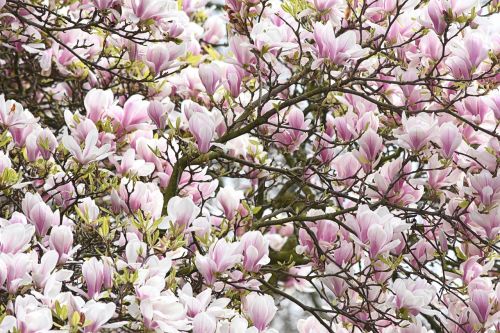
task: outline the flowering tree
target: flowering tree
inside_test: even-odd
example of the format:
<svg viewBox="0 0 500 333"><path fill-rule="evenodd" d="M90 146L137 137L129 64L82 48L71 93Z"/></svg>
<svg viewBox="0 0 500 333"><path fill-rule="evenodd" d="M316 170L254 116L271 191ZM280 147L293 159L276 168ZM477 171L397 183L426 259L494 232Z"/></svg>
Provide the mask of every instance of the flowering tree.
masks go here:
<svg viewBox="0 0 500 333"><path fill-rule="evenodd" d="M498 332L500 328L500 291L498 269L500 230L500 64L500 6L498 1L456 0L228 0L223 4L197 0L100 0L62 1L0 0L0 332L146 332L241 333L278 332L280 318L289 318L283 330L303 333L350 332L418 333L431 332Z"/></svg>

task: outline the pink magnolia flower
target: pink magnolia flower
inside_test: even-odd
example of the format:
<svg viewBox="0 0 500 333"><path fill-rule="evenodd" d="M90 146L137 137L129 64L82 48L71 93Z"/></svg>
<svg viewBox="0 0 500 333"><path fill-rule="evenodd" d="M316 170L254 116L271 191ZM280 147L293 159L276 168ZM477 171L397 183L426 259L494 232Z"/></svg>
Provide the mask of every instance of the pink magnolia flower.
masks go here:
<svg viewBox="0 0 500 333"><path fill-rule="evenodd" d="M221 70L218 65L214 63L208 64L201 64L199 67L199 75L201 80L206 90L209 95L213 95L220 83L221 79Z"/></svg>
<svg viewBox="0 0 500 333"><path fill-rule="evenodd" d="M84 104L86 111L87 118L96 123L108 114L109 110L115 105L114 96L112 90L92 89L86 95L84 100Z"/></svg>
<svg viewBox="0 0 500 333"><path fill-rule="evenodd" d="M211 16L203 23L204 29L203 40L209 43L216 44L224 38L226 32L224 28L226 21L220 16Z"/></svg>
<svg viewBox="0 0 500 333"><path fill-rule="evenodd" d="M214 333L216 329L217 323L216 319L211 315L205 312L201 312L194 317L193 322L193 333Z"/></svg>
<svg viewBox="0 0 500 333"><path fill-rule="evenodd" d="M482 170L480 174L470 175L469 180L471 189L479 202L486 206L489 206L495 203L500 202L500 176L495 177L487 170Z"/></svg>
<svg viewBox="0 0 500 333"><path fill-rule="evenodd" d="M63 144L68 150L73 157L80 163L85 165L95 161L99 161L104 159L111 154L109 144L104 144L99 148L95 145L97 144L98 134L96 130L92 130L87 136L85 140L85 148L82 150L80 146L73 137L68 135L64 136L62 140Z"/></svg>
<svg viewBox="0 0 500 333"><path fill-rule="evenodd" d="M158 129L162 130L166 128L169 114L173 111L175 105L169 100L160 102L158 101L150 101L147 111L150 119L154 122Z"/></svg>
<svg viewBox="0 0 500 333"><path fill-rule="evenodd" d="M424 280L420 278L416 280L404 279L397 279L393 284L392 289L395 294L395 298L394 300L396 309L401 310L405 309L410 315L415 316L420 313L429 314L433 314L432 310L430 310L429 305L433 300L435 296L435 290L433 286L429 284Z"/></svg>
<svg viewBox="0 0 500 333"><path fill-rule="evenodd" d="M7 128L11 129L18 128L23 128L32 124L36 122L36 120L31 113L25 110L24 109L21 104L13 100L9 100L5 101L5 97L4 94L0 94L0 124Z"/></svg>
<svg viewBox="0 0 500 333"><path fill-rule="evenodd" d="M482 214L475 210L470 213L470 218L474 223L480 227L488 239L493 240L499 235L500 231L500 207L498 207L485 214Z"/></svg>
<svg viewBox="0 0 500 333"><path fill-rule="evenodd" d="M211 144L213 138L215 133L215 125L213 119L208 114L201 112L195 112L189 119L189 129L195 138L198 148L200 152L205 153L209 151Z"/></svg>
<svg viewBox="0 0 500 333"><path fill-rule="evenodd" d="M228 220L232 220L236 214L239 206L240 205L241 195L240 193L235 191L232 187L226 187L224 188L220 188L216 198L220 206L223 210L225 216Z"/></svg>
<svg viewBox="0 0 500 333"><path fill-rule="evenodd" d="M463 177L462 173L458 170L454 170L450 167L444 167L438 160L438 155L434 155L430 158L428 166L430 171L427 171L428 179L426 180L422 180L421 183L427 185L431 188L438 190L444 187L450 186L455 184Z"/></svg>
<svg viewBox="0 0 500 333"><path fill-rule="evenodd" d="M470 297L469 305L472 313L477 321L482 324L486 323L490 314L492 308L492 304L490 301L490 293L488 290L480 289L473 289L469 291Z"/></svg>
<svg viewBox="0 0 500 333"><path fill-rule="evenodd" d="M328 333L328 331L314 316L310 316L306 319L299 319L297 323L297 329L299 333Z"/></svg>
<svg viewBox="0 0 500 333"><path fill-rule="evenodd" d="M429 114L421 113L416 116L407 118L404 114L402 120L402 127L394 131L396 139L398 137L398 144L403 147L414 151L418 151L425 147L430 140L434 137L437 129L437 120Z"/></svg>
<svg viewBox="0 0 500 333"><path fill-rule="evenodd" d="M270 262L269 253L269 244L260 231L252 231L250 232L246 232L242 237L240 241L240 246L243 257L243 266L247 271L252 272L257 272L261 269L262 265L266 265Z"/></svg>
<svg viewBox="0 0 500 333"><path fill-rule="evenodd" d="M27 224L16 223L0 227L0 253L11 253L13 254L21 252L27 248L35 232L35 228L32 224Z"/></svg>
<svg viewBox="0 0 500 333"><path fill-rule="evenodd" d="M423 188L419 186L415 186L409 183L404 176L400 175L408 174L411 170L411 164L405 164L403 168L403 161L401 157L393 161L385 164L384 164L378 172L374 175L373 179L377 190L370 189L367 191L370 196L377 198L386 197L390 202L405 205L416 202L423 196ZM392 186L389 188L390 183Z"/></svg>
<svg viewBox="0 0 500 333"><path fill-rule="evenodd" d="M33 195L28 192L22 202L23 211L27 217L29 222L35 226L36 234L39 236L45 236L51 227L60 224L60 217L59 210L53 212L51 208L44 202L39 195Z"/></svg>
<svg viewBox="0 0 500 333"><path fill-rule="evenodd" d="M98 260L94 257L89 260L84 262L82 266L82 273L86 283L87 287L87 294L89 298L93 298L97 296L100 292L103 285L104 279L104 266L102 262Z"/></svg>
<svg viewBox="0 0 500 333"><path fill-rule="evenodd" d="M15 294L20 287L31 283L31 278L29 274L32 267L32 257L29 255L24 253L8 254L4 253L0 253L0 260L4 263L6 270L5 280L6 286L7 291L11 294Z"/></svg>
<svg viewBox="0 0 500 333"><path fill-rule="evenodd" d="M26 296L17 296L15 300L15 317L10 315L6 316L2 321L0 325L0 331L5 332L18 331L22 333L36 333L49 332L53 325L51 309L44 306L37 301L34 296L30 295Z"/></svg>
<svg viewBox="0 0 500 333"><path fill-rule="evenodd" d="M132 10L134 14L139 20L144 21L151 19L157 21L167 16L171 12L177 10L177 3L173 1L149 0L131 0L131 4Z"/></svg>
<svg viewBox="0 0 500 333"><path fill-rule="evenodd" d="M463 273L462 278L465 284L469 284L471 281L480 276L483 272L483 267L482 265L478 263L479 257L480 256L472 256L460 265L460 268Z"/></svg>
<svg viewBox="0 0 500 333"><path fill-rule="evenodd" d="M50 276L50 275L55 268L57 264L59 257L57 251L50 250L43 255L41 259L40 264L38 264L38 255L35 262L32 263L32 271L31 273L33 281L38 288L44 288L46 283Z"/></svg>
<svg viewBox="0 0 500 333"><path fill-rule="evenodd" d="M169 224L171 223L175 226L183 230L187 229L199 214L201 209L194 204L191 198L187 197L183 197L175 196L169 200L167 206L167 210L168 216L165 217L162 222L159 226L159 228L165 229L169 228Z"/></svg>
<svg viewBox="0 0 500 333"><path fill-rule="evenodd" d="M235 65L230 64L225 67L224 73L225 79L223 82L224 87L228 90L233 98L239 97L241 91L242 85L242 80L244 76L244 71L240 67Z"/></svg>
<svg viewBox="0 0 500 333"><path fill-rule="evenodd" d="M443 55L443 46L439 37L435 32L431 30L424 36L419 40L418 46L420 51L426 56L434 61L438 61Z"/></svg>
<svg viewBox="0 0 500 333"><path fill-rule="evenodd" d="M287 123L286 129L275 134L273 137L279 147L280 146L285 147L288 151L292 152L298 149L301 143L303 143L307 136L307 131L310 124L310 120L305 120L303 112L298 108L292 108L286 117Z"/></svg>
<svg viewBox="0 0 500 333"><path fill-rule="evenodd" d="M446 28L447 24L445 21L445 15L444 17L445 8L442 0L431 0L428 5L427 10L427 14L430 21L430 28L431 26L438 35L443 34Z"/></svg>
<svg viewBox="0 0 500 333"><path fill-rule="evenodd" d="M149 102L144 100L142 96L138 95L134 95L127 99L127 100L122 108L113 108L113 114L115 122L119 127L121 131L129 132L134 130L148 128L146 121L149 118L147 110L148 110Z"/></svg>
<svg viewBox="0 0 500 333"><path fill-rule="evenodd" d="M69 256L70 256L73 244L73 233L70 227L65 225L56 226L52 227L49 238L49 247L54 250L58 253L59 259L58 258L59 263L65 263Z"/></svg>
<svg viewBox="0 0 500 333"><path fill-rule="evenodd" d="M368 128L358 141L360 147L359 151L354 152L355 155L359 162L364 165L368 165L376 161L378 155L383 148L383 141L381 137L372 128Z"/></svg>
<svg viewBox="0 0 500 333"><path fill-rule="evenodd" d="M92 301L89 301L82 310L85 316L86 322L87 320L90 324L84 327L84 333L95 333L99 332L103 328L116 328L116 325L105 325L111 319L115 312L116 306L114 303L104 303Z"/></svg>
<svg viewBox="0 0 500 333"><path fill-rule="evenodd" d="M190 327L187 325L186 314L184 307L172 293L164 293L163 295L159 295L147 298L141 301L140 306L140 312L142 315L146 328L159 330L165 332L187 331Z"/></svg>
<svg viewBox="0 0 500 333"><path fill-rule="evenodd" d="M244 68L246 66L254 64L256 61L256 57L251 51L250 44L246 38L239 35L234 35L229 40L229 46L231 51L234 55L236 59L237 64Z"/></svg>
<svg viewBox="0 0 500 333"><path fill-rule="evenodd" d="M481 124L484 120L486 115L489 111L489 107L485 98L476 96L469 96L462 101L456 104L456 108L459 114L475 122L476 123Z"/></svg>
<svg viewBox="0 0 500 333"><path fill-rule="evenodd" d="M122 175L137 176L143 177L152 174L155 169L155 165L151 162L147 162L141 159L136 159L136 151L133 149L128 149L121 158L120 165L117 161L113 161L116 167L116 171ZM109 160L114 159L114 156L111 156Z"/></svg>
<svg viewBox="0 0 500 333"><path fill-rule="evenodd" d="M175 60L186 52L186 47L184 43L179 45L172 42L171 43L161 44L156 44L148 48L146 54L145 60L146 62L154 73L154 74L158 75L173 65Z"/></svg>
<svg viewBox="0 0 500 333"><path fill-rule="evenodd" d="M272 320L277 312L277 308L272 297L269 295L260 295L256 293L250 293L244 298L243 303L243 310L245 314L252 322L257 329L261 332L265 331L265 330Z"/></svg>
<svg viewBox="0 0 500 333"><path fill-rule="evenodd" d="M196 255L195 264L199 272L201 273L207 284L212 285L216 279L215 273L221 273L233 267L237 263L241 261L242 257L239 250L239 243L228 243L225 239L221 239L210 246L208 254L203 256L198 253Z"/></svg>
<svg viewBox="0 0 500 333"><path fill-rule="evenodd" d="M326 60L338 65L344 65L348 60L360 58L366 54L366 52L360 45L356 43L356 32L350 30L337 37L335 36L335 32L330 21L325 24L318 22L314 24L314 40L316 43L315 49L317 58L313 63L312 68L315 69Z"/></svg>
<svg viewBox="0 0 500 333"><path fill-rule="evenodd" d="M40 129L32 132L27 136L26 141L26 148L29 161L36 161L39 156L42 156L43 159L48 160L55 151L58 145L57 140L53 134L49 129Z"/></svg>
<svg viewBox="0 0 500 333"><path fill-rule="evenodd" d="M446 122L441 125L439 129L439 135L437 139L439 145L440 145L443 156L447 158L451 158L455 152L455 151L461 144L463 140L459 129L452 123Z"/></svg>

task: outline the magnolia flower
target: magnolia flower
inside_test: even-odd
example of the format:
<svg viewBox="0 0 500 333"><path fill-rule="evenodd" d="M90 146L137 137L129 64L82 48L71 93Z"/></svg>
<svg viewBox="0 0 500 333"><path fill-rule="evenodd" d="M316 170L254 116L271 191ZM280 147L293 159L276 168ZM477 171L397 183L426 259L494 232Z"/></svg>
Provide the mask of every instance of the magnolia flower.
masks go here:
<svg viewBox="0 0 500 333"><path fill-rule="evenodd" d="M80 163L84 165L91 163L91 162L103 160L111 154L110 149L111 148L109 144L105 144L98 148L96 146L98 138L97 130L92 130L85 139L84 149L82 150L80 146L73 137L68 135L64 136L62 140L63 144L68 150L73 157Z"/></svg>
<svg viewBox="0 0 500 333"><path fill-rule="evenodd" d="M215 281L215 273L221 273L233 267L237 263L241 261L242 257L239 250L239 243L227 243L225 239L221 239L210 246L208 254L203 256L198 253L196 254L195 263L196 267L202 275L208 285L212 285Z"/></svg>
<svg viewBox="0 0 500 333"><path fill-rule="evenodd" d="M124 104L123 108L113 108L113 115L115 122L119 127L119 131L129 132L137 129L141 129L148 128L147 123L144 121L149 118L147 111L148 110L149 102L144 100L142 96L138 95L133 95L127 99L127 100Z"/></svg>
<svg viewBox="0 0 500 333"><path fill-rule="evenodd" d="M369 128L367 130L361 137L358 141L360 147L359 151L354 152L354 154L361 164L369 164L376 161L378 155L383 148L383 140L373 129Z"/></svg>
<svg viewBox="0 0 500 333"><path fill-rule="evenodd" d="M315 47L317 59L313 62L312 69L315 69L321 65L326 59L337 65L345 65L348 60L360 58L366 54L366 51L360 47L356 42L356 32L350 30L336 37L331 21L325 24L318 22L314 24L314 40L316 43Z"/></svg>
<svg viewBox="0 0 500 333"><path fill-rule="evenodd" d="M173 65L174 61L179 57L186 52L186 47L184 43L178 45L174 43L168 43L164 44L154 44L153 46L149 47L146 53L146 62L154 73L158 75Z"/></svg>
<svg viewBox="0 0 500 333"><path fill-rule="evenodd" d="M418 151L424 147L436 134L437 128L437 121L432 115L421 113L416 116L407 118L404 114L402 120L402 128L398 128L395 132L395 137L398 138L397 143L404 148L413 150L414 151Z"/></svg>
<svg viewBox="0 0 500 333"><path fill-rule="evenodd" d="M88 321L90 325L85 326L84 331L86 333L94 333L98 332L103 328L108 328L110 329L119 327L121 324L116 325L112 324L106 324L112 317L115 313L116 305L113 303L104 303L92 301L89 301L82 310L85 316L86 321Z"/></svg>
<svg viewBox="0 0 500 333"><path fill-rule="evenodd" d="M193 320L193 333L214 333L216 329L217 322L215 318L211 315L204 312L200 312L202 313L197 314Z"/></svg>
<svg viewBox="0 0 500 333"><path fill-rule="evenodd" d="M232 187L226 187L220 189L216 197L219 204L222 208L225 216L228 220L232 220L236 214L239 206L241 197L240 193L235 191Z"/></svg>
<svg viewBox="0 0 500 333"><path fill-rule="evenodd" d="M440 126L439 131L439 136L437 140L439 145L440 145L443 156L447 158L451 158L455 152L456 149L461 145L462 141L462 136L459 129L452 123L446 122Z"/></svg>
<svg viewBox="0 0 500 333"><path fill-rule="evenodd" d="M5 97L3 93L0 96L0 124L9 129L22 128L35 123L37 119L34 118L32 114L25 110L24 109L21 104L13 100L9 100L5 101Z"/></svg>
<svg viewBox="0 0 500 333"><path fill-rule="evenodd" d="M310 316L306 319L299 319L297 323L297 329L299 333L327 333L328 331L314 316Z"/></svg>
<svg viewBox="0 0 500 333"><path fill-rule="evenodd" d="M117 172L123 175L127 174L133 176L135 175L141 177L150 175L155 170L155 166L153 163L147 162L141 159L136 159L136 151L133 149L128 149L123 155L119 164L115 161L113 161L116 167Z"/></svg>
<svg viewBox="0 0 500 333"><path fill-rule="evenodd" d="M85 95L84 104L86 111L87 118L96 123L104 117L115 104L114 100L114 96L112 90L92 89Z"/></svg>
<svg viewBox="0 0 500 333"><path fill-rule="evenodd" d="M32 275L33 281L38 288L44 288L47 281L49 279L50 275L55 268L57 264L59 256L57 252L52 250L46 252L41 259L40 264L34 262L32 266Z"/></svg>
<svg viewBox="0 0 500 333"><path fill-rule="evenodd" d="M168 16L168 14L177 10L177 3L173 1L151 0L131 0L132 11L136 18L142 21L145 21L149 19L152 19L156 21Z"/></svg>
<svg viewBox="0 0 500 333"><path fill-rule="evenodd" d="M200 152L205 153L209 151L211 144L213 138L215 133L215 125L213 119L208 114L201 112L195 112L189 119L189 129L195 138L198 148Z"/></svg>
<svg viewBox="0 0 500 333"><path fill-rule="evenodd" d="M155 124L157 128L162 130L166 128L167 124L168 116L173 110L175 105L169 100L161 102L157 101L150 101L147 111L150 118Z"/></svg>
<svg viewBox="0 0 500 333"><path fill-rule="evenodd" d="M31 225L16 223L14 224L10 224L6 226L0 227L0 253L10 253L14 254L20 252L21 252L27 248L35 232L35 227Z"/></svg>
<svg viewBox="0 0 500 333"><path fill-rule="evenodd" d="M15 316L7 315L0 324L0 332L11 332L17 330L23 333L30 333L47 332L53 327L52 314L50 308L44 306L37 301L32 295L21 297L23 296L18 296L15 300Z"/></svg>
<svg viewBox="0 0 500 333"><path fill-rule="evenodd" d="M73 238L73 233L70 227L66 225L56 226L52 227L49 238L49 247L57 252L59 257L58 262L63 264L68 259L72 252Z"/></svg>
<svg viewBox="0 0 500 333"><path fill-rule="evenodd" d="M269 244L260 231L252 231L244 234L240 241L240 245L241 251L243 255L243 266L247 271L252 272L258 272L262 266L270 262L269 253Z"/></svg>
<svg viewBox="0 0 500 333"><path fill-rule="evenodd" d="M175 332L180 330L183 331L188 329L185 310L182 304L178 302L178 299L171 293L165 293L162 295L155 296L141 300L140 307L140 312L144 319L145 326L150 329L158 329L164 332Z"/></svg>
<svg viewBox="0 0 500 333"><path fill-rule="evenodd" d="M166 229L169 227L169 223L173 223L175 227L179 227L182 231L189 227L194 220L200 213L200 208L195 205L192 200L188 197L182 198L177 196L170 199L167 205L168 216L164 218L162 222L158 227L162 229Z"/></svg>
<svg viewBox="0 0 500 333"><path fill-rule="evenodd" d="M244 298L243 303L243 310L245 314L252 322L257 329L261 332L265 330L272 320L277 312L277 308L272 297L269 295L260 295L256 293L250 293Z"/></svg>
<svg viewBox="0 0 500 333"><path fill-rule="evenodd" d="M413 280L405 279L397 279L393 284L392 289L395 294L394 300L396 309L401 310L406 310L410 315L415 316L420 313L429 314L433 314L433 310L430 310L429 305L435 297L435 288L422 279Z"/></svg>
<svg viewBox="0 0 500 333"><path fill-rule="evenodd" d="M221 70L219 66L214 63L209 64L201 64L199 67L199 75L201 80L206 90L209 95L213 95L215 91L218 87L220 83L221 77Z"/></svg>
<svg viewBox="0 0 500 333"><path fill-rule="evenodd" d="M35 226L35 231L38 236L45 236L50 228L53 226L60 224L60 215L59 210L53 212L51 208L43 201L39 195L32 195L31 193L27 193L21 204L22 204L24 214L27 216L29 222Z"/></svg>
<svg viewBox="0 0 500 333"><path fill-rule="evenodd" d="M98 260L93 256L91 259L85 262L82 266L82 274L85 280L87 287L87 294L89 298L96 298L100 292L106 281L107 283L106 287L111 287L112 276L111 275L112 273L108 264L102 261Z"/></svg>

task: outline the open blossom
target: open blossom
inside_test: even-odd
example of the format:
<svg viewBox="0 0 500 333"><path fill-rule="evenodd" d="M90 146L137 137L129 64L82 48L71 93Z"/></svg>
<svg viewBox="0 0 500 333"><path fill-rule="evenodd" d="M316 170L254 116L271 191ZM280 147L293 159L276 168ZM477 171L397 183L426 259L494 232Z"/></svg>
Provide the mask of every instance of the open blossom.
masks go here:
<svg viewBox="0 0 500 333"><path fill-rule="evenodd" d="M97 131L93 130L86 137L83 150L80 146L72 136L67 136L63 137L63 143L66 148L77 161L83 164L86 164L104 159L110 155L110 144L105 144L98 148L96 145L98 139L98 135Z"/></svg>
<svg viewBox="0 0 500 333"><path fill-rule="evenodd" d="M214 283L216 278L215 274L224 272L232 267L237 263L241 261L241 255L238 250L239 243L228 243L223 238L211 246L207 255L203 256L197 254L195 261L196 266L202 275L206 282L206 283L210 285Z"/></svg>
<svg viewBox="0 0 500 333"><path fill-rule="evenodd" d="M336 37L334 30L332 26L331 22L324 24L318 22L314 26L314 39L316 43L315 50L316 48L317 59L313 65L313 68L317 67L326 60L328 60L337 65L343 65L349 60L361 57L366 53L356 41L356 33L351 30L344 33Z"/></svg>
<svg viewBox="0 0 500 333"><path fill-rule="evenodd" d="M171 223L175 226L184 230L189 227L194 220L198 215L200 213L200 209L193 203L192 199L186 197L182 198L177 196L170 199L167 205L167 209L168 215L163 221L159 227L165 229L169 227L169 223Z"/></svg>
<svg viewBox="0 0 500 333"><path fill-rule="evenodd" d="M117 306L113 303L105 303L90 301L85 306L83 309L84 314L87 321L88 319L89 325L85 327L84 332L89 333L94 333L98 332L103 328L109 327L113 329L113 325L106 325L113 315Z"/></svg>
<svg viewBox="0 0 500 333"><path fill-rule="evenodd" d="M396 131L395 135L398 139L398 144L405 148L417 151L421 149L433 138L436 133L437 127L437 120L431 116L426 114L420 114L417 116L408 118L404 115L402 119L402 127Z"/></svg>
<svg viewBox="0 0 500 333"><path fill-rule="evenodd" d="M393 289L395 293L395 300L396 308L400 310L406 310L412 315L416 315L419 313L432 313L432 310L430 310L429 305L435 297L435 289L424 280L420 279L414 280L416 281L410 280L399 279L394 282Z"/></svg>
<svg viewBox="0 0 500 333"><path fill-rule="evenodd" d="M37 121L33 117L28 111L24 110L23 106L19 103L13 100L5 100L5 95L1 93L0 98L0 124L7 128L21 128L31 124Z"/></svg>
<svg viewBox="0 0 500 333"><path fill-rule="evenodd" d="M50 330L53 324L51 312L50 308L41 305L33 296L29 295L24 297L18 296L15 300L15 316L7 316L0 322L0 330L7 332L17 329L21 332L45 332Z"/></svg>

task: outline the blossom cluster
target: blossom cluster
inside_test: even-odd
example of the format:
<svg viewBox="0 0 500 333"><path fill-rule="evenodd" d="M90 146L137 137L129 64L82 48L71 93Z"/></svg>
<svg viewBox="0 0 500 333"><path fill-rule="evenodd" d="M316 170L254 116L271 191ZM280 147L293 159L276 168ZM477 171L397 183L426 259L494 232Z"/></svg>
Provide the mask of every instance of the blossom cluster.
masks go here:
<svg viewBox="0 0 500 333"><path fill-rule="evenodd" d="M281 332L483 333L500 331L500 286L498 282L500 227L500 6L498 0L227 0L223 3L200 0L88 0L66 1L0 0L0 332L112 332L274 333Z"/></svg>

